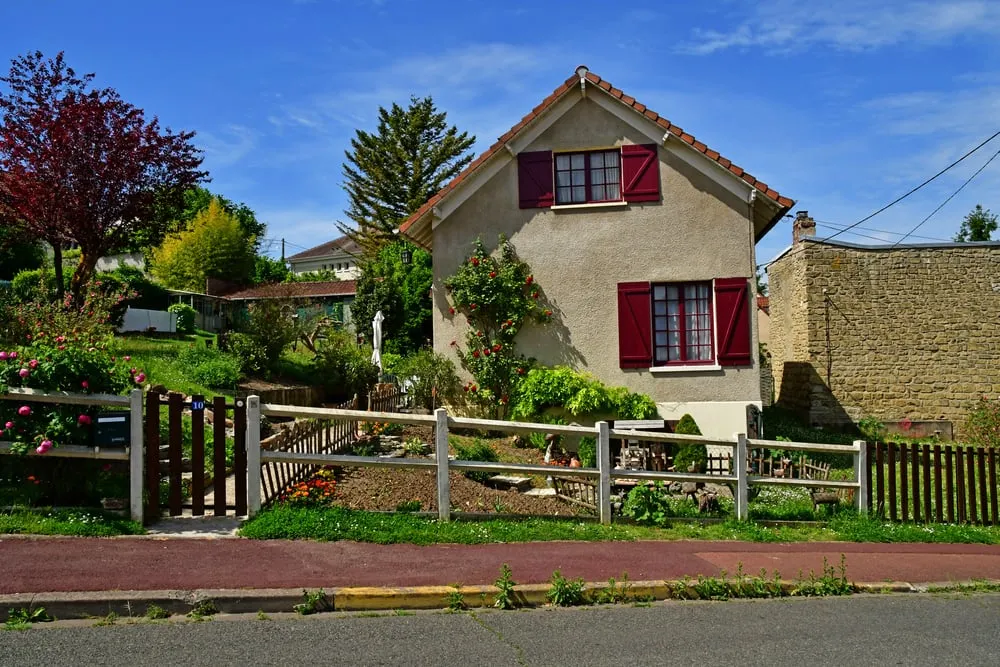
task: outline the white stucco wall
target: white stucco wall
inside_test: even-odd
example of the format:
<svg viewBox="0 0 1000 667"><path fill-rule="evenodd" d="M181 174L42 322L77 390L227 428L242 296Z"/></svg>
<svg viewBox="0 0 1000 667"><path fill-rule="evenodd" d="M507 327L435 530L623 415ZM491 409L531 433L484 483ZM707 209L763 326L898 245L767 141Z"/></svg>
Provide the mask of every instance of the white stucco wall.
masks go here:
<svg viewBox="0 0 1000 667"><path fill-rule="evenodd" d="M356 259L345 255L336 257L312 258L304 260L289 261L291 273L298 274L324 270L328 270L333 271L337 279L344 280L352 280L357 279L360 275L360 271L357 266ZM350 267L343 269L336 269L337 264L348 264Z"/></svg>

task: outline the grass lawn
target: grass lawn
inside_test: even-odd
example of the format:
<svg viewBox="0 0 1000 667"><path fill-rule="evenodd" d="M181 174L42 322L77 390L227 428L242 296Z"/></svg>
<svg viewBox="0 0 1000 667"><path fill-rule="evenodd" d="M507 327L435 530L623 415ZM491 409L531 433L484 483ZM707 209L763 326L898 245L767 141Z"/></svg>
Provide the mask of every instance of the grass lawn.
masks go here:
<svg viewBox="0 0 1000 667"><path fill-rule="evenodd" d="M178 357L187 348L192 345L204 345L204 340L211 336L191 335L183 339L175 339L129 335L115 338L119 354L132 356L131 363L138 369L143 369L152 384L161 384L170 390L183 392L188 395L199 394L210 397L219 396L234 397L236 393L232 390L211 389L198 383L191 379L184 365L180 363Z"/></svg>
<svg viewBox="0 0 1000 667"><path fill-rule="evenodd" d="M677 520L665 528L618 524L604 526L596 522L568 519L538 518L440 522L434 519L405 513L379 513L332 507L296 507L288 505L277 505L266 509L243 525L239 534L250 539L309 539L321 541L349 540L382 544L402 543L423 544L444 543L473 544L565 540L584 541L677 540L682 539L717 540L737 540L757 542L845 541L850 542L926 542L1000 544L1000 528L980 526L895 524L846 513L835 516L825 525L767 527L757 523L731 520L707 524Z"/></svg>
<svg viewBox="0 0 1000 667"><path fill-rule="evenodd" d="M73 509L16 508L6 511L0 510L0 534L53 535L86 536L105 537L121 535L136 535L146 533L145 529L138 523L101 510L85 508Z"/></svg>

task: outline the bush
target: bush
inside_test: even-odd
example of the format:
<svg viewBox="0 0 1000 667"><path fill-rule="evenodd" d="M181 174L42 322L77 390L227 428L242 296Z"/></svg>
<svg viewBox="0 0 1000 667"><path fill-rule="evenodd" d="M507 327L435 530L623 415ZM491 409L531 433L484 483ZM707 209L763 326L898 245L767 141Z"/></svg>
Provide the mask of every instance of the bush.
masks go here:
<svg viewBox="0 0 1000 667"><path fill-rule="evenodd" d="M252 366L244 365L244 372L259 373L267 377L278 369L283 352L299 337L299 332L292 315L296 312L293 303L284 299L267 299L249 305L245 316L240 323L238 330L252 341L255 357Z"/></svg>
<svg viewBox="0 0 1000 667"><path fill-rule="evenodd" d="M702 472L707 464L708 457L706 446L700 443L688 443L680 446L674 458L674 469L679 472L687 472L693 464L697 472ZM678 434L691 435L702 435L700 429L690 414L684 414L673 431Z"/></svg>
<svg viewBox="0 0 1000 667"><path fill-rule="evenodd" d="M596 467L597 463L596 455L597 455L595 438L587 436L581 439L578 450L578 455L581 466L591 468Z"/></svg>
<svg viewBox="0 0 1000 667"><path fill-rule="evenodd" d="M188 304L176 303L168 307L168 312L177 314L176 329L177 333L186 334L190 334L194 333L196 312L194 308Z"/></svg>
<svg viewBox="0 0 1000 667"><path fill-rule="evenodd" d="M14 300L19 303L27 303L37 301L45 301L55 298L56 292L56 283L54 273L43 268L23 271L14 276L11 282L10 290Z"/></svg>
<svg viewBox="0 0 1000 667"><path fill-rule="evenodd" d="M141 269L130 266L121 266L107 275L112 276L123 283L129 292L133 294L128 300L127 305L134 308L153 310L166 310L169 306L169 293L165 288L149 279Z"/></svg>
<svg viewBox="0 0 1000 667"><path fill-rule="evenodd" d="M654 486L638 485L629 492L622 506L622 512L623 516L630 518L642 525L654 525L664 527L668 524L669 518L673 515L668 495L663 488L661 482L656 482Z"/></svg>
<svg viewBox="0 0 1000 667"><path fill-rule="evenodd" d="M226 350L236 361L241 371L246 374L251 375L263 374L268 365L266 349L253 338L246 333L230 333L226 338Z"/></svg>
<svg viewBox="0 0 1000 667"><path fill-rule="evenodd" d="M620 419L645 419L653 417L657 412L655 402L647 395L630 392L627 388L607 386L592 376L564 366L552 368L537 368L529 371L520 385L517 402L512 413L515 419L526 419L537 420L549 408L563 409L574 417L593 417L607 415Z"/></svg>
<svg viewBox="0 0 1000 667"><path fill-rule="evenodd" d="M460 443L454 443L457 459L465 461L499 462L499 456L495 449L488 443L483 440L476 438L472 444L467 446ZM489 472L465 471L463 474L469 479L482 483L486 482L496 474Z"/></svg>
<svg viewBox="0 0 1000 667"><path fill-rule="evenodd" d="M192 379L201 384L211 388L230 389L234 388L240 378L241 370L239 360L230 354L220 352L202 347L204 348L192 348L190 354L187 350L179 356L180 361L185 364Z"/></svg>
<svg viewBox="0 0 1000 667"><path fill-rule="evenodd" d="M995 448L1000 447L1000 400L990 399L986 396L982 396L979 400L967 419L965 427L967 440L972 444L981 447Z"/></svg>
<svg viewBox="0 0 1000 667"><path fill-rule="evenodd" d="M367 395L378 380L379 368L371 363L371 348L358 346L353 334L342 331L331 331L318 348L314 362L319 379L326 391L328 400L337 402L348 399L355 395L361 397Z"/></svg>
<svg viewBox="0 0 1000 667"><path fill-rule="evenodd" d="M461 400L461 382L457 375L454 363L449 359L430 350L424 349L405 358L395 364L395 372L401 381L408 378L412 383L409 393L414 402L414 406L432 410L445 403L453 405Z"/></svg>

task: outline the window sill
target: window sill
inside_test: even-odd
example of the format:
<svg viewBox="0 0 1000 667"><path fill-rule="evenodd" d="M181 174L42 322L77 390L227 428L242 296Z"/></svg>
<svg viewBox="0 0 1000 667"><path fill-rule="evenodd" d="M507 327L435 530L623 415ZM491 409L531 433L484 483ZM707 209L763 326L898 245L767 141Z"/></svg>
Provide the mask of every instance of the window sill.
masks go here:
<svg viewBox="0 0 1000 667"><path fill-rule="evenodd" d="M689 365L679 365L655 366L650 368L649 372L653 374L686 373L699 372L717 372L722 370L721 365L715 364L693 364Z"/></svg>
<svg viewBox="0 0 1000 667"><path fill-rule="evenodd" d="M577 204L552 205L549 209L555 211L600 208L613 208L628 207L628 201L611 201L609 202L601 202Z"/></svg>

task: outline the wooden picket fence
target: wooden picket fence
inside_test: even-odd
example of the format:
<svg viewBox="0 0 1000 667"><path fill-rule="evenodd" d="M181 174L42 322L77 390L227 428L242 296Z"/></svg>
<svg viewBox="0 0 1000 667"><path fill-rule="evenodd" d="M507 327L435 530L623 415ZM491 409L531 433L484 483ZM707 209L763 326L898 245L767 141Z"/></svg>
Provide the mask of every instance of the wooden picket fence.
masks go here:
<svg viewBox="0 0 1000 667"><path fill-rule="evenodd" d="M997 464L995 450L981 447L947 445L878 443L869 446L869 460L874 466L874 485L868 485L872 493L872 511L893 521L966 523L1000 525L998 507Z"/></svg>
<svg viewBox="0 0 1000 667"><path fill-rule="evenodd" d="M291 452L303 454L335 454L349 452L357 436L358 422L353 420L303 420L271 437L261 441L260 445L263 450L274 452ZM320 466L291 462L265 462L261 467L262 502L266 504L278 499L285 491L296 484L309 478ZM336 409L353 410L357 409L357 397L337 406Z"/></svg>
<svg viewBox="0 0 1000 667"><path fill-rule="evenodd" d="M388 384L378 385L368 396L368 410L374 412L394 413L398 412L403 398L402 390L396 384Z"/></svg>

